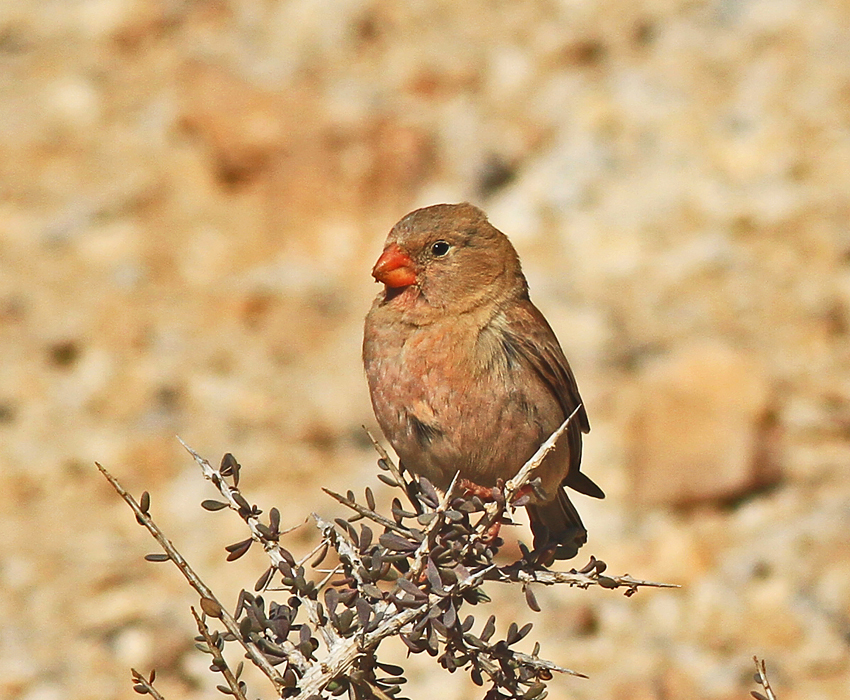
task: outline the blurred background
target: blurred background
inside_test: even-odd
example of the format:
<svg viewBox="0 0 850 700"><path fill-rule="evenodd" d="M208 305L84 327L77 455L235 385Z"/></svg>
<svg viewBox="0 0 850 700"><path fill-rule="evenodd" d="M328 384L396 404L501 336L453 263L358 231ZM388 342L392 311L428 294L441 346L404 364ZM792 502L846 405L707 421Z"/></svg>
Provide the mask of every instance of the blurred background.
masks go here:
<svg viewBox="0 0 850 700"><path fill-rule="evenodd" d="M171 698L218 698L206 658L193 649L192 594L175 569L141 560L156 547L92 466L101 461L134 493L150 490L157 521L228 605L266 568L261 551L225 565L223 546L245 536L236 516L203 512L197 504L214 495L174 435L214 461L231 450L244 466L242 488L252 503L283 510L283 525L295 525L314 511L342 513L319 489L377 487L373 454L360 425L375 428L359 358L363 317L377 288L368 273L392 224L417 205L468 200L483 207L520 250L534 300L550 320L575 370L592 423L583 469L609 493L605 502L576 497L591 535L578 563L593 553L615 572L682 584L681 590L644 590L630 600L613 591L539 590L543 614L529 612L518 590L493 591L501 623L534 621L544 656L591 676L555 680L549 697L582 700L743 699L752 687L752 654L763 655L781 700L841 698L850 695L850 183L850 4L841 0L563 0L428 2L337 0L19 0L0 4L0 632L0 696L25 700L132 698L128 668L159 669L160 689ZM410 697L480 698L461 673L450 676L419 657L410 661ZM304 527L286 540L294 551L307 551L312 533Z"/></svg>

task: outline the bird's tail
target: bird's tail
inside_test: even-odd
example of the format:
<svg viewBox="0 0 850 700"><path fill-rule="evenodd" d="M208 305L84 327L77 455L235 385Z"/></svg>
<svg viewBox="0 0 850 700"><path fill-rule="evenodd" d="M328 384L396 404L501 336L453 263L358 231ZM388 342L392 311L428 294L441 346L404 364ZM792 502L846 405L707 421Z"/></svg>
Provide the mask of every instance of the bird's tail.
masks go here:
<svg viewBox="0 0 850 700"><path fill-rule="evenodd" d="M562 486L558 491L557 497L548 503L528 505L527 509L534 538L534 551L545 560L560 559L570 559L576 556L580 548L587 540L587 532L575 507Z"/></svg>

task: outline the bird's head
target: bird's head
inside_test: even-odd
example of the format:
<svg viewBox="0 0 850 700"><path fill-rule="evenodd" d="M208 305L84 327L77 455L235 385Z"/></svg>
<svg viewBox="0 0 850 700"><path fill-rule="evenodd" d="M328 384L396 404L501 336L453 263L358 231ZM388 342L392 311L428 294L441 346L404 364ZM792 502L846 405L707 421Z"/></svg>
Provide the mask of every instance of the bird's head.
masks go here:
<svg viewBox="0 0 850 700"><path fill-rule="evenodd" d="M468 310L488 301L498 301L527 290L515 249L504 234L491 225L481 210L467 203L436 205L416 210L399 221L389 233L383 252L373 268L372 275L386 286L387 297L395 297L410 289L410 293L430 306L457 313Z"/></svg>

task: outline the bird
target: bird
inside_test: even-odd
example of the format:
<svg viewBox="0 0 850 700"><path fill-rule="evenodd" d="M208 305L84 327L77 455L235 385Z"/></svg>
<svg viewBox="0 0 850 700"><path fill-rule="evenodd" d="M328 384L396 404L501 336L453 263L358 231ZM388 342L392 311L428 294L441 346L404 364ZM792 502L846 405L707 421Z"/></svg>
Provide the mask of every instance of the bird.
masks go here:
<svg viewBox="0 0 850 700"><path fill-rule="evenodd" d="M540 478L526 506L534 540L534 552L547 556L546 562L573 558L587 539L587 531L565 488L600 499L604 491L580 470L583 434L591 428L572 370L548 321L531 301L518 254L507 236L491 224L483 211L470 203L430 205L407 214L389 231L384 248L372 270L372 277L383 285L366 316L362 355L372 405L378 424L405 468L445 491L457 473L466 482L488 488L511 478L568 416L577 411L565 433L534 474Z"/></svg>

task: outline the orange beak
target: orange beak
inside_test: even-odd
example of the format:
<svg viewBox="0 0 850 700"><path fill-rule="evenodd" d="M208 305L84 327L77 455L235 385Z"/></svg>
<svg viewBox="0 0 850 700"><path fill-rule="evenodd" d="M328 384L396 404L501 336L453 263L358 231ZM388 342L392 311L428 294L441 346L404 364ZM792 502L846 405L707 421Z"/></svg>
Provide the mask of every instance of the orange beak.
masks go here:
<svg viewBox="0 0 850 700"><path fill-rule="evenodd" d="M383 252L377 261L372 271L373 277L378 281L384 283L387 287L394 288L403 287L415 284L416 280L416 275L411 258L396 244L392 242Z"/></svg>

